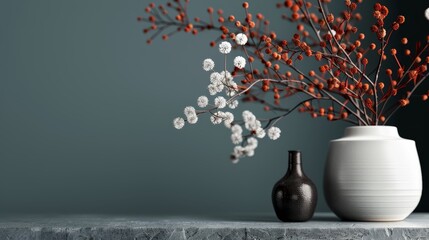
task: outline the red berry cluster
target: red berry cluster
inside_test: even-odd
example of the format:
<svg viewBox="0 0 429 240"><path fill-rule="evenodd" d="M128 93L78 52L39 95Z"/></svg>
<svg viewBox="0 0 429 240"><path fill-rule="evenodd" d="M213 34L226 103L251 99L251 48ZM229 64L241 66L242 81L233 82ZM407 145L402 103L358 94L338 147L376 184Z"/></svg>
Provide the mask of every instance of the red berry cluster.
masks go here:
<svg viewBox="0 0 429 240"><path fill-rule="evenodd" d="M235 46L246 54L249 65L248 69L234 69L232 75L242 78L240 89L245 90L242 100L262 103L266 111L283 109L287 111L297 109L301 112L307 112L313 117L324 117L331 121L342 120L361 125L372 125L385 124L397 110L409 104L411 99L422 82L428 78L427 66L429 62L429 34L423 43L417 43L413 51L406 37L399 39L404 49L391 48L392 35L404 25L405 17L400 15L392 22L386 22L389 12L388 7L379 3L374 4L372 15L374 22L366 31L361 31L355 24L362 20L362 15L358 10L362 0L345 0L343 10L336 15L328 10L331 0L317 0L317 4L307 0L286 0L276 4L276 8L283 9L282 19L296 24L296 31L290 39L281 39L270 27L270 22L262 13L253 14L249 12L249 3L243 2L244 18L240 19L233 15L225 16L223 10L207 9L208 17L206 21L197 17L191 18L186 10L190 0L175 0L164 5L148 4L145 17L138 17L138 21L146 22L147 26L142 31L147 34L152 34L146 42L150 43L160 34L165 41L175 33L183 32L195 35L206 30L219 31L219 37L211 42L210 46L215 46L217 42L227 40L234 42L236 34L243 33L250 39L245 46ZM298 94L304 94L308 98L291 108L281 108L282 104L289 104L287 99ZM303 72L301 63L311 63L312 70ZM395 63L395 67L385 67L385 62L390 59ZM420 98L425 101L429 98L429 91ZM370 33L375 35L374 41L367 40Z"/></svg>

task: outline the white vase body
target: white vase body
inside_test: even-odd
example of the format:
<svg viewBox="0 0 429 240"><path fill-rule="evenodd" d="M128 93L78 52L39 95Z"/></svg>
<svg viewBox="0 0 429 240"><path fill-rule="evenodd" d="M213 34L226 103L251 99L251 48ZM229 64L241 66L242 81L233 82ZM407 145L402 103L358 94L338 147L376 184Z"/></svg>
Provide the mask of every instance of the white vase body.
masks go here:
<svg viewBox="0 0 429 240"><path fill-rule="evenodd" d="M422 190L422 180L420 164L415 142L411 140L400 138L396 127L388 126L361 126L347 128L343 138L331 141L325 170L324 185L325 197L329 206L334 213L343 220L366 221L401 221L411 214L420 201Z"/></svg>

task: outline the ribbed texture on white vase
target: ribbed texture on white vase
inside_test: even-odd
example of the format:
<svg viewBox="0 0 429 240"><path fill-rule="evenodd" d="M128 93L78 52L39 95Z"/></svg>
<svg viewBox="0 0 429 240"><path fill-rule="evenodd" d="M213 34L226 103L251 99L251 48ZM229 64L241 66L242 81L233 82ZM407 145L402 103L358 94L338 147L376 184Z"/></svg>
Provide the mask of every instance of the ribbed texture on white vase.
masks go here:
<svg viewBox="0 0 429 240"><path fill-rule="evenodd" d="M331 141L325 171L324 187L326 200L332 211L339 217L346 220L367 221L399 221L405 219L416 207L420 200L422 189L422 181L421 170L418 155L414 141L400 138L396 127L384 126L367 126L363 127L350 127L345 130L345 137Z"/></svg>

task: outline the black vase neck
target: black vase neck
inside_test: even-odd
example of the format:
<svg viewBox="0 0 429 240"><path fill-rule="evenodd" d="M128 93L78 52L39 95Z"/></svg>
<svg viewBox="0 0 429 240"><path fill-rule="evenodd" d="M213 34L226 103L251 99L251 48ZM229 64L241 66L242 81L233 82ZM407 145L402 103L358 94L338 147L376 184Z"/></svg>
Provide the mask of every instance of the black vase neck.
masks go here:
<svg viewBox="0 0 429 240"><path fill-rule="evenodd" d="M304 175L302 168L301 161L302 163L301 156L301 152L299 151L289 151L289 159L288 170L286 174L287 176L291 175L302 176Z"/></svg>

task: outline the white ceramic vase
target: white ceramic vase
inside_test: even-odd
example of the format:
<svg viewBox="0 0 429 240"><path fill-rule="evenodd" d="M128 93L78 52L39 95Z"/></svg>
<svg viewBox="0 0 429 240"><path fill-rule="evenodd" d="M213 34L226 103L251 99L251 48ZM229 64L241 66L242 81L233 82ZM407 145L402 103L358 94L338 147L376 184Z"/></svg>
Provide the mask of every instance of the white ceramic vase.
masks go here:
<svg viewBox="0 0 429 240"><path fill-rule="evenodd" d="M363 221L401 221L411 214L420 201L422 189L422 180L420 164L414 140L403 139L399 135L396 127L390 126L359 126L346 128L344 137L336 140L331 141L325 170L324 183L325 197L330 208L338 217L344 220Z"/></svg>

